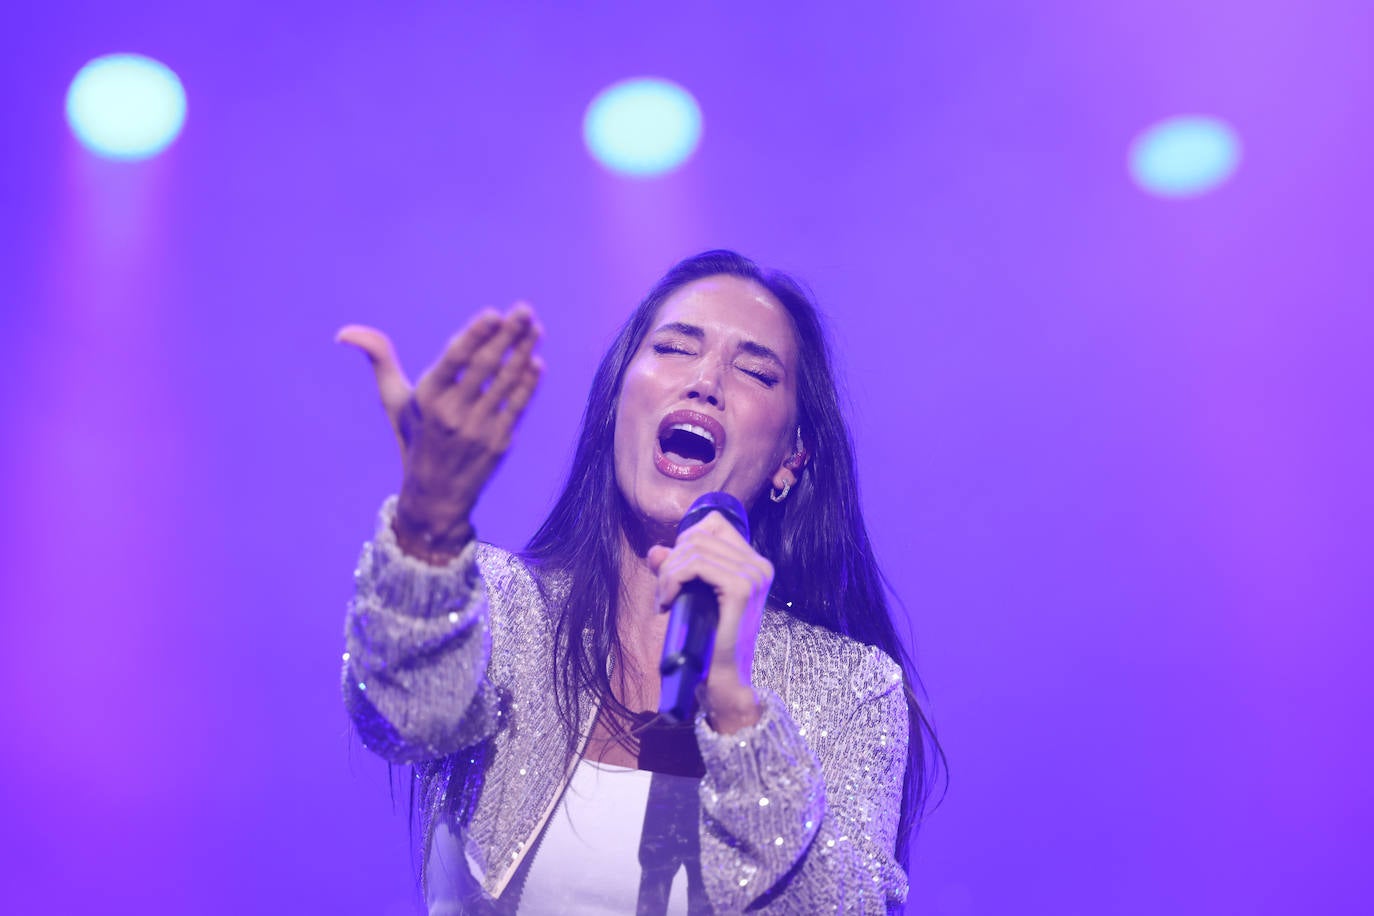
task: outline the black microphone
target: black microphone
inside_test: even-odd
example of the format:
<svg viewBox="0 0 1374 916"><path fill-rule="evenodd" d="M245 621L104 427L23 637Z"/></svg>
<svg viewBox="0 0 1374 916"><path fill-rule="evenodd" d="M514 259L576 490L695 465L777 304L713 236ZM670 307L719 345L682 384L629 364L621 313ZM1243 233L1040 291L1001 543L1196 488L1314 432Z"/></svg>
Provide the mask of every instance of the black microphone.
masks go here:
<svg viewBox="0 0 1374 916"><path fill-rule="evenodd" d="M659 713L672 723L688 722L695 713L696 689L703 679L712 655L719 616L718 602L713 588L699 579L693 579L682 587L671 608L660 667L662 679ZM696 498L678 526L678 536L712 512L719 512L748 541L750 534L745 508L738 499L724 492L711 492Z"/></svg>

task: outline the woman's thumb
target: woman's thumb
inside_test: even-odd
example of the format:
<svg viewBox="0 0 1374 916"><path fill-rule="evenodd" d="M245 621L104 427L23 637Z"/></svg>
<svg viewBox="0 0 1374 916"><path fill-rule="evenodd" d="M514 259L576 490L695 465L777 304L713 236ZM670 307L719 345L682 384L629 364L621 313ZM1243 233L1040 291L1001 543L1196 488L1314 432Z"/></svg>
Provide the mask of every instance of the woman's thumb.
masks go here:
<svg viewBox="0 0 1374 916"><path fill-rule="evenodd" d="M401 367L393 346L386 334L374 328L362 325L347 325L338 331L335 338L336 342L347 344L363 352L372 366L383 405L394 423L409 399L412 388L408 379Z"/></svg>

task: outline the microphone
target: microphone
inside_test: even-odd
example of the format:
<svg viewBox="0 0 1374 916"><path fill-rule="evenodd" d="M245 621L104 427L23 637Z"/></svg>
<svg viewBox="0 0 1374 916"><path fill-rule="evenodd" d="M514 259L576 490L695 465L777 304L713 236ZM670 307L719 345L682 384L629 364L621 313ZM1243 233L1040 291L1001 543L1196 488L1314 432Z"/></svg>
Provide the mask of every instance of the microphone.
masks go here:
<svg viewBox="0 0 1374 916"><path fill-rule="evenodd" d="M712 654L719 617L718 602L713 588L698 578L684 584L671 608L660 667L662 678L659 713L673 724L689 721L695 713L696 689L702 682ZM739 500L725 492L710 492L696 498L678 526L678 536L714 511L720 513L748 541L750 534L745 508Z"/></svg>

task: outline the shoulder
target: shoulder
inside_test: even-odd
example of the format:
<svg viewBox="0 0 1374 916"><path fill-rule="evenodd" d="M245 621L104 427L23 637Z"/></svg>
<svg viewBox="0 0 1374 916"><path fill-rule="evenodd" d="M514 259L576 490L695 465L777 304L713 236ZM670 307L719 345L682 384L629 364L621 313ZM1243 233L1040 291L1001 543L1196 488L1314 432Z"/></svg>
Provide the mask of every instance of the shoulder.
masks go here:
<svg viewBox="0 0 1374 916"><path fill-rule="evenodd" d="M758 673L783 695L801 692L860 702L873 699L893 691L901 692L903 677L901 666L884 651L822 627L805 622L784 611L769 608L764 615L758 639L756 662Z"/></svg>
<svg viewBox="0 0 1374 916"><path fill-rule="evenodd" d="M496 545L485 542L478 542L476 546L476 560L483 577L489 588L498 588L513 581L532 581L533 577L528 565L516 554Z"/></svg>
<svg viewBox="0 0 1374 916"><path fill-rule="evenodd" d="M519 554L490 543L480 542L476 546L475 559L488 594L488 600L495 606L525 608L538 607L547 608L559 603L567 590L566 576L543 568L537 563Z"/></svg>

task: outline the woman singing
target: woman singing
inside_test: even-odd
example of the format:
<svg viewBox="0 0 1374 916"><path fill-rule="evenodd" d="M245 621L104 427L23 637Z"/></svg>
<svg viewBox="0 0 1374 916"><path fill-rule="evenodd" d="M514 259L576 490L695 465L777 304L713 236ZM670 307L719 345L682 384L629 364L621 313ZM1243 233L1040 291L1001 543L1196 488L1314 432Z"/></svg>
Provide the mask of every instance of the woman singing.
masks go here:
<svg viewBox="0 0 1374 916"><path fill-rule="evenodd" d="M403 454L402 489L382 507L376 538L364 548L346 624L344 700L366 746L392 762L415 765L423 804L425 894L431 913L882 913L903 903L908 889L903 863L940 753L916 700L917 677L896 633L860 510L852 451L816 309L796 283L731 251L711 251L678 263L654 288L621 330L594 378L571 471L557 504L521 554L476 541L470 515L540 377L539 326L528 307L480 314L454 339L412 389L382 333L353 325L339 335L368 354ZM672 727L657 715L667 610L694 579L714 592L720 616L694 723ZM719 490L747 507L749 539L717 512L678 534L678 524L697 496Z"/></svg>

